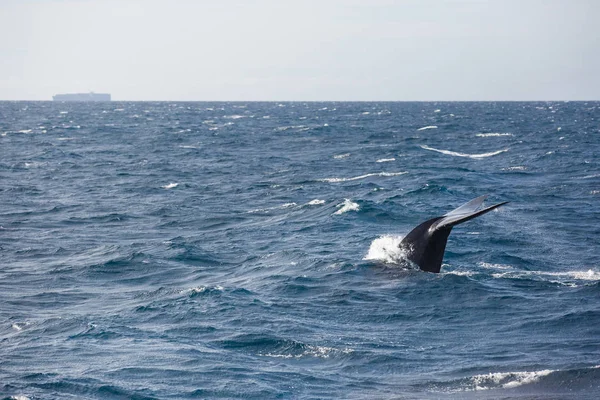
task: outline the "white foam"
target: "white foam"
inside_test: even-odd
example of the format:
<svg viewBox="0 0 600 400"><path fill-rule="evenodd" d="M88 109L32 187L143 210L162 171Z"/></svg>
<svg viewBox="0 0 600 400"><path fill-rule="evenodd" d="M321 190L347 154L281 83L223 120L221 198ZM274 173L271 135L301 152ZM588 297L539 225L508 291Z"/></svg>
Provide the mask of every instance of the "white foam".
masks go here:
<svg viewBox="0 0 600 400"><path fill-rule="evenodd" d="M320 205L325 204L325 200L315 199L307 203L307 205Z"/></svg>
<svg viewBox="0 0 600 400"><path fill-rule="evenodd" d="M214 290L223 291L223 287L219 285L216 286L211 288L209 287L204 286L200 286L182 290L179 292L182 294L190 293L192 295L199 294L211 289Z"/></svg>
<svg viewBox="0 0 600 400"><path fill-rule="evenodd" d="M358 211L360 208L358 204L353 202L349 199L345 199L344 203L339 204L337 207L340 208L333 214L338 215L340 215L350 211Z"/></svg>
<svg viewBox="0 0 600 400"><path fill-rule="evenodd" d="M22 395L18 395L14 396L10 396L9 399L12 400L30 400L30 398L26 396Z"/></svg>
<svg viewBox="0 0 600 400"><path fill-rule="evenodd" d="M311 357L324 358L329 358L331 354L341 353L346 354L352 353L355 350L347 348L340 350L331 347L321 346L306 345L301 353L297 354L285 353L280 354L274 353L260 353L259 356L288 359L293 358Z"/></svg>
<svg viewBox="0 0 600 400"><path fill-rule="evenodd" d="M441 109L438 109L434 110L434 113L438 113L441 112Z"/></svg>
<svg viewBox="0 0 600 400"><path fill-rule="evenodd" d="M68 114L68 111L60 111L60 114Z"/></svg>
<svg viewBox="0 0 600 400"><path fill-rule="evenodd" d="M483 268L490 269L502 269L500 270L514 269L512 266L503 264L497 264L482 262L478 263L478 265Z"/></svg>
<svg viewBox="0 0 600 400"><path fill-rule="evenodd" d="M424 126L426 127L422 127L416 130L421 131L431 129L436 129L439 127L435 126Z"/></svg>
<svg viewBox="0 0 600 400"><path fill-rule="evenodd" d="M354 177L346 178L327 178L321 179L318 181L334 183L359 180L374 176L389 177L403 175L409 172L404 171L402 172L389 172L371 173Z"/></svg>
<svg viewBox="0 0 600 400"><path fill-rule="evenodd" d="M520 386L537 382L542 377L546 376L555 371L556 370L542 370L540 371L523 371L515 372L493 373L478 375L472 377L471 380L474 386L472 390L488 390L500 387L505 388L515 388Z"/></svg>
<svg viewBox="0 0 600 400"><path fill-rule="evenodd" d="M475 275L475 272L473 271L467 271L458 270L454 271L445 271L440 274L443 275L450 275L461 276L465 276L469 277Z"/></svg>
<svg viewBox="0 0 600 400"><path fill-rule="evenodd" d="M504 168L501 170L506 171L523 171L527 169L525 166L512 166L510 167Z"/></svg>
<svg viewBox="0 0 600 400"><path fill-rule="evenodd" d="M346 158L350 156L350 153L344 153L346 154L334 155L333 158L336 159L341 159Z"/></svg>
<svg viewBox="0 0 600 400"><path fill-rule="evenodd" d="M424 149L437 152L448 155L460 157L465 157L475 159L479 159L488 157L496 155L508 151L508 149L504 149L488 153L474 154L461 153L448 150L437 149L426 145L419 146Z"/></svg>
<svg viewBox="0 0 600 400"><path fill-rule="evenodd" d="M174 188L178 186L178 183L170 183L167 185L161 187L165 189L170 189Z"/></svg>
<svg viewBox="0 0 600 400"><path fill-rule="evenodd" d="M515 136L511 133L479 133L474 136L481 137L494 137L511 136Z"/></svg>
<svg viewBox="0 0 600 400"><path fill-rule="evenodd" d="M383 159L379 159L375 162L379 163L388 162L392 162L396 160L395 158L385 158Z"/></svg>
<svg viewBox="0 0 600 400"><path fill-rule="evenodd" d="M504 272L493 273L492 276L497 279L521 279L535 277L542 280L570 287L578 287L584 282L595 282L600 281L600 272L592 269L560 272L536 271L531 271L517 270L507 265ZM487 264L494 268L501 269L499 264ZM485 267L485 263L479 265Z"/></svg>
<svg viewBox="0 0 600 400"><path fill-rule="evenodd" d="M274 210L287 208L296 206L298 204L294 202L289 202L291 203L287 203L277 206L265 208L251 210L246 213L259 213L266 212Z"/></svg>
<svg viewBox="0 0 600 400"><path fill-rule="evenodd" d="M593 175L589 175L581 177L581 179L590 179L600 177L600 174L591 174Z"/></svg>
<svg viewBox="0 0 600 400"><path fill-rule="evenodd" d="M245 118L245 116L241 115L229 115L231 116L226 116L223 118L230 119L235 119L233 120L238 119Z"/></svg>
<svg viewBox="0 0 600 400"><path fill-rule="evenodd" d="M590 269L586 271L573 271L563 272L545 273L546 274L552 276L561 277L565 277L574 279L578 280L595 281L600 281L600 272ZM544 274L544 272L539 273ZM540 271L535 271L538 272Z"/></svg>
<svg viewBox="0 0 600 400"><path fill-rule="evenodd" d="M22 133L27 134L32 132L32 129L28 129L26 130L19 130L18 133Z"/></svg>
<svg viewBox="0 0 600 400"><path fill-rule="evenodd" d="M274 128L274 130L279 132L284 131L291 129L298 129L305 130L310 129L303 125L291 125L289 126L282 126Z"/></svg>
<svg viewBox="0 0 600 400"><path fill-rule="evenodd" d="M383 235L374 240L370 245L369 249L363 260L368 260L379 261L391 264L396 264L400 261L406 258L406 250L401 248L400 244L403 238L402 236Z"/></svg>
<svg viewBox="0 0 600 400"><path fill-rule="evenodd" d="M198 146L188 145L181 145L178 147L186 149L199 149L199 147Z"/></svg>

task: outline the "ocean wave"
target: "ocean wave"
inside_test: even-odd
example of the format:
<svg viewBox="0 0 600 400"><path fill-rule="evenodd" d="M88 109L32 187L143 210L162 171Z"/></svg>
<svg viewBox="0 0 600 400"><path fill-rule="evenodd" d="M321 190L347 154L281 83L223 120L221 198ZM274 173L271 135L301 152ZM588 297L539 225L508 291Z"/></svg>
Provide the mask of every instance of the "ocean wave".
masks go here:
<svg viewBox="0 0 600 400"><path fill-rule="evenodd" d="M338 349L331 347L324 346L306 345L299 345L299 351L277 352L261 353L257 354L260 356L276 358L282 358L286 359L295 358L297 359L306 357L323 358L328 358L332 355L339 354L349 354L353 352L353 349L347 348L342 349Z"/></svg>
<svg viewBox="0 0 600 400"><path fill-rule="evenodd" d="M508 149L504 149L492 152L477 154L473 154L461 153L448 150L438 149L424 145L419 146L426 150L438 152L444 154L453 156L470 158L475 159L479 159L488 157L500 154L504 152L508 151Z"/></svg>
<svg viewBox="0 0 600 400"><path fill-rule="evenodd" d="M217 292L221 292L225 289L221 286L219 285L213 287L201 286L185 289L180 291L181 294L186 294L190 296L190 297L194 297L200 294L206 293Z"/></svg>
<svg viewBox="0 0 600 400"><path fill-rule="evenodd" d="M555 370L546 369L548 370L511 372L493 373L478 375L476 375L470 378L472 385L472 390L485 390L497 388L514 388L539 381L543 377L555 372Z"/></svg>
<svg viewBox="0 0 600 400"><path fill-rule="evenodd" d="M481 137L494 137L511 136L515 136L511 133L479 133L474 136Z"/></svg>
<svg viewBox="0 0 600 400"><path fill-rule="evenodd" d="M590 175L583 176L579 179L591 179L595 178L600 177L600 174L592 174Z"/></svg>
<svg viewBox="0 0 600 400"><path fill-rule="evenodd" d="M293 202L289 202L291 203L287 203L277 206L269 207L265 208L255 209L249 211L246 213L261 213L275 210L288 208L291 207L297 206L297 203Z"/></svg>
<svg viewBox="0 0 600 400"><path fill-rule="evenodd" d="M344 154L334 155L333 158L336 159L341 159L346 158L350 156L350 153L346 153Z"/></svg>
<svg viewBox="0 0 600 400"><path fill-rule="evenodd" d="M558 284L566 286L575 287L588 284L591 282L595 283L600 281L600 271L592 269L567 271L536 271L520 270L510 265L481 262L477 265L485 269L491 270L491 276L496 279L534 279Z"/></svg>
<svg viewBox="0 0 600 400"><path fill-rule="evenodd" d="M394 158L382 158L384 159L379 159L375 162L380 163L387 162L391 162L397 160Z"/></svg>
<svg viewBox="0 0 600 400"><path fill-rule="evenodd" d="M344 203L339 204L337 207L340 208L333 214L338 215L340 215L350 211L358 211L360 208L358 204L353 202L349 199L345 199Z"/></svg>
<svg viewBox="0 0 600 400"><path fill-rule="evenodd" d="M286 130L295 129L305 130L305 128L308 128L304 125L291 125L289 126L282 126L274 128L274 131L279 132L288 131Z"/></svg>
<svg viewBox="0 0 600 400"><path fill-rule="evenodd" d="M554 369L540 369L527 371L492 372L484 374L480 374L445 382L435 382L428 385L429 391L434 392L457 393L509 389L513 389L525 386L529 386L533 389L535 387L543 391L541 393L549 393L548 390L559 389L571 391L588 388L596 380L598 373L598 366L594 366L577 369L564 370Z"/></svg>
<svg viewBox="0 0 600 400"><path fill-rule="evenodd" d="M162 186L162 188L167 189L171 189L176 187L180 184L176 183L169 183L169 184Z"/></svg>
<svg viewBox="0 0 600 400"><path fill-rule="evenodd" d="M433 126L428 126L422 127L416 130L420 131L432 129L437 129L438 127L439 126L435 126L431 125Z"/></svg>
<svg viewBox="0 0 600 400"><path fill-rule="evenodd" d="M328 178L318 179L322 182L335 183L351 181L359 180L375 176L386 177L390 177L402 175L409 172L404 171L402 172L389 172L371 173L354 177L346 178Z"/></svg>

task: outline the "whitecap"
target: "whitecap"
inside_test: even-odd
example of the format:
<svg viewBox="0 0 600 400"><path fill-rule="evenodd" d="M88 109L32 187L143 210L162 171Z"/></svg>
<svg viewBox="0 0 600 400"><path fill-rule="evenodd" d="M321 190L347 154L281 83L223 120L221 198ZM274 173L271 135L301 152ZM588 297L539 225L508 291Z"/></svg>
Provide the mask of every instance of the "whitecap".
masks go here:
<svg viewBox="0 0 600 400"><path fill-rule="evenodd" d="M549 370L531 371L507 372L483 374L474 376L470 379L473 385L473 390L487 390L500 387L505 388L515 388L523 385L537 382L540 378L549 375L556 370Z"/></svg>
<svg viewBox="0 0 600 400"><path fill-rule="evenodd" d="M510 166L512 167L502 168L503 171L523 171L527 169L525 166Z"/></svg>
<svg viewBox="0 0 600 400"><path fill-rule="evenodd" d="M185 294L188 293L191 295L199 294L204 292L208 290L212 290L223 291L223 287L219 285L218 285L211 288L206 286L201 286L185 289L180 291L181 294Z"/></svg>
<svg viewBox="0 0 600 400"><path fill-rule="evenodd" d="M291 207L297 206L297 203L293 202L289 202L291 203L287 203L277 206L265 208L255 209L249 211L246 213L261 213L279 209L283 209Z"/></svg>
<svg viewBox="0 0 600 400"><path fill-rule="evenodd" d="M369 260L378 261L391 264L397 264L402 260L406 260L406 249L400 247L400 244L403 238L402 236L382 235L371 242L368 252L362 260Z"/></svg>
<svg viewBox="0 0 600 400"><path fill-rule="evenodd" d="M259 353L259 356L288 359L295 358L297 359L305 357L330 358L330 355L339 353L344 354L348 354L353 352L353 349L347 348L339 350L331 347L323 346L305 345L303 347L303 351L297 354L291 353Z"/></svg>
<svg viewBox="0 0 600 400"><path fill-rule="evenodd" d="M350 153L344 153L346 154L334 155L333 158L336 159L341 159L346 158L350 156Z"/></svg>
<svg viewBox="0 0 600 400"><path fill-rule="evenodd" d="M186 149L199 149L199 147L198 146L190 145L181 145L178 147Z"/></svg>
<svg viewBox="0 0 600 400"><path fill-rule="evenodd" d="M583 282L596 282L600 281L600 272L592 269L559 272L541 271L532 271L516 270L507 268L504 272L493 273L491 277L498 279L527 279L536 278L548 282L570 287L576 287L586 284Z"/></svg>
<svg viewBox="0 0 600 400"><path fill-rule="evenodd" d="M306 128L306 126L304 125L291 125L289 126L282 126L274 128L274 130L279 132L284 131L291 129L299 129Z"/></svg>
<svg viewBox="0 0 600 400"><path fill-rule="evenodd" d="M333 214L338 215L340 215L350 211L358 211L360 208L358 204L353 202L349 199L345 199L344 203L339 204L337 207L340 208Z"/></svg>
<svg viewBox="0 0 600 400"><path fill-rule="evenodd" d="M322 182L335 183L359 180L374 176L389 177L397 176L409 173L404 171L402 172L389 172L371 173L354 177L346 178L328 178L318 179Z"/></svg>
<svg viewBox="0 0 600 400"><path fill-rule="evenodd" d="M26 130L19 130L18 133L22 133L27 134L32 132L32 129L28 129Z"/></svg>
<svg viewBox="0 0 600 400"><path fill-rule="evenodd" d="M581 177L581 179L590 179L600 177L600 174L591 174L593 175L589 175Z"/></svg>
<svg viewBox="0 0 600 400"><path fill-rule="evenodd" d="M494 137L511 136L515 136L511 133L479 133L474 136L481 137Z"/></svg>
<svg viewBox="0 0 600 400"><path fill-rule="evenodd" d="M382 158L384 159L379 159L375 162L380 163L387 162L391 162L397 160L394 158Z"/></svg>
<svg viewBox="0 0 600 400"><path fill-rule="evenodd" d="M424 126L426 127L422 127L416 130L421 131L431 129L436 129L439 127L435 126Z"/></svg>
<svg viewBox="0 0 600 400"><path fill-rule="evenodd" d="M14 325L13 323L11 327L17 331L22 331L23 327L20 325L15 323Z"/></svg>
<svg viewBox="0 0 600 400"><path fill-rule="evenodd" d="M460 157L465 157L475 159L479 159L488 157L500 154L504 152L508 151L508 149L504 149L488 153L474 154L461 153L448 150L437 149L426 145L419 146L424 149L437 152L448 155Z"/></svg>
<svg viewBox="0 0 600 400"><path fill-rule="evenodd" d="M444 271L439 274L443 276L448 275L463 276L470 277L476 274L474 271L468 271L457 270L453 271Z"/></svg>
<svg viewBox="0 0 600 400"><path fill-rule="evenodd" d="M482 262L478 263L478 265L483 268L490 269L502 269L500 270L514 269L512 266L503 264L497 264Z"/></svg>
<svg viewBox="0 0 600 400"><path fill-rule="evenodd" d="M165 189L170 189L174 188L178 186L178 183L170 183L167 185L161 187Z"/></svg>
<svg viewBox="0 0 600 400"><path fill-rule="evenodd" d="M307 205L320 205L325 204L325 200L315 199L307 203Z"/></svg>

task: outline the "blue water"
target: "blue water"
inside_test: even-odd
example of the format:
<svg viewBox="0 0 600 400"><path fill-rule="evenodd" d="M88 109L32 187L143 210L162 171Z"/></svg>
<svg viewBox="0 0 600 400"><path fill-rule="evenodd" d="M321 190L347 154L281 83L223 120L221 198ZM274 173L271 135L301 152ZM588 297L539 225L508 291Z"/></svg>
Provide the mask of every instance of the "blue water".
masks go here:
<svg viewBox="0 0 600 400"><path fill-rule="evenodd" d="M491 103L99 103L1 102L0 113L0 397L19 399L170 399L193 398L316 399L600 398L600 102ZM440 275L407 268L397 244L415 225L487 192L489 204L508 200L510 204L453 229Z"/></svg>

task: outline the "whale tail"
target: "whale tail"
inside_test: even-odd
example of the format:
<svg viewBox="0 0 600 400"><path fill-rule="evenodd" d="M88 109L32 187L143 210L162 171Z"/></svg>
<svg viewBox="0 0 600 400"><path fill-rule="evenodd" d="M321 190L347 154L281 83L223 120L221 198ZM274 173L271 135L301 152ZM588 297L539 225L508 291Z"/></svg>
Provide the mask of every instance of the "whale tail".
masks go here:
<svg viewBox="0 0 600 400"><path fill-rule="evenodd" d="M433 218L424 222L416 227L401 241L400 246L407 249L408 259L420 267L420 269L428 272L439 273L440 271L447 240L452 228L457 225L470 220L486 213L507 203L503 202L486 208L482 208L483 203L487 195L483 195L474 199L450 212L440 217Z"/></svg>

